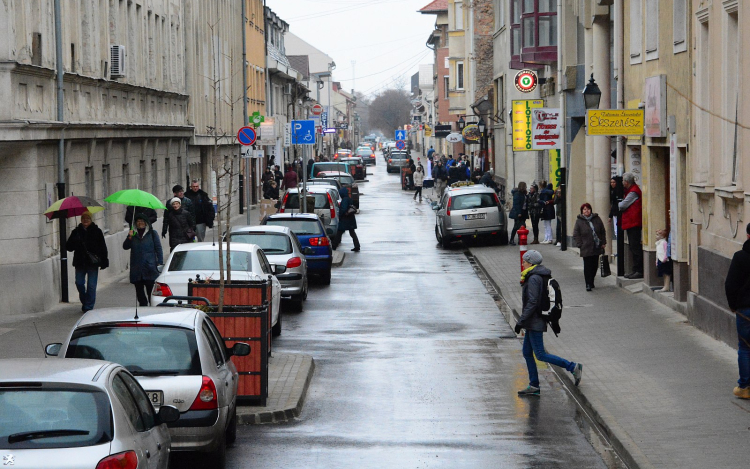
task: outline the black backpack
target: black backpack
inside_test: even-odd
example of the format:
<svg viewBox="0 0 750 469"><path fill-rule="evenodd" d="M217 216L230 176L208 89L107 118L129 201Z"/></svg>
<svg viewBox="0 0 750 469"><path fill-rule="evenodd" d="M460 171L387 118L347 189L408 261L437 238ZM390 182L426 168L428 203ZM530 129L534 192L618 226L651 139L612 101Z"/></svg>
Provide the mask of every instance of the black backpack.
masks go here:
<svg viewBox="0 0 750 469"><path fill-rule="evenodd" d="M549 325L557 337L561 329L559 323L562 314L563 306L561 290L558 282L553 278L549 276L543 276L544 281L543 285L542 294L541 315L545 322Z"/></svg>

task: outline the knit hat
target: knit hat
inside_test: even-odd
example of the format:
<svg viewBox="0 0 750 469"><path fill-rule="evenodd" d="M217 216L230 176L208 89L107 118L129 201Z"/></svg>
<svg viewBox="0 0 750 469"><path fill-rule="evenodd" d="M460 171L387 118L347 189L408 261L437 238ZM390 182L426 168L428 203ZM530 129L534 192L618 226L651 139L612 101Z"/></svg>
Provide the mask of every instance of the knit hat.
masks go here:
<svg viewBox="0 0 750 469"><path fill-rule="evenodd" d="M89 211L87 210L81 214L81 217L86 216L88 216L91 220L92 218L92 213Z"/></svg>
<svg viewBox="0 0 750 469"><path fill-rule="evenodd" d="M543 260L542 254L535 250L528 250L523 256L523 260L533 265L538 265L542 264Z"/></svg>
<svg viewBox="0 0 750 469"><path fill-rule="evenodd" d="M170 200L170 205L176 202L180 204L181 204L181 200L177 197L175 197Z"/></svg>

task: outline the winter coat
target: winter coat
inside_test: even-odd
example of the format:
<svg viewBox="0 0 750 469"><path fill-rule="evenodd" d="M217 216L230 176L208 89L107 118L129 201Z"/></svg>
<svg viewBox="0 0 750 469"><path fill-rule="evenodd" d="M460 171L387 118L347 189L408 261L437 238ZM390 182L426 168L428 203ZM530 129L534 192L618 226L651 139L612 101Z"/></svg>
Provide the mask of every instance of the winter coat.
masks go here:
<svg viewBox="0 0 750 469"><path fill-rule="evenodd" d="M191 200L187 197L183 197L179 200L181 200L181 208L187 210L195 219L195 209ZM166 200L165 205L167 208L164 213L164 217L166 220L166 214L174 210L172 207L170 202L174 197L171 198Z"/></svg>
<svg viewBox="0 0 750 469"><path fill-rule="evenodd" d="M434 168L432 173L433 179L437 180L446 181L447 181L448 177L448 172L444 166L440 164L436 164Z"/></svg>
<svg viewBox="0 0 750 469"><path fill-rule="evenodd" d="M481 176L478 182L480 184L482 184L497 191L498 187L497 184L494 180L492 174L488 171Z"/></svg>
<svg viewBox="0 0 750 469"><path fill-rule="evenodd" d="M423 185L423 181L425 177L425 173L422 171L416 171L413 173L413 177L414 185L417 187L422 187Z"/></svg>
<svg viewBox="0 0 750 469"><path fill-rule="evenodd" d="M604 251L603 247L606 242L606 232L604 224L598 214L594 213L591 219L599 239L599 247L595 245L592 231L589 223L582 214L578 216L574 227L573 236L575 246L579 248L581 257L588 257L601 255Z"/></svg>
<svg viewBox="0 0 750 469"><path fill-rule="evenodd" d="M171 249L180 244L192 242L192 238L188 237L187 233L188 227L195 231L195 222L193 216L187 211L181 208L181 209L168 211L164 219L162 231L162 237L169 231L169 244Z"/></svg>
<svg viewBox="0 0 750 469"><path fill-rule="evenodd" d="M750 308L750 239L743 244L743 248L739 251L735 253L732 259L725 283L725 289L727 300L730 310L735 311L742 309Z"/></svg>
<svg viewBox="0 0 750 469"><path fill-rule="evenodd" d="M448 185L452 184L461 180L465 177L465 173L461 167L457 166L451 166L448 172L449 174Z"/></svg>
<svg viewBox="0 0 750 469"><path fill-rule="evenodd" d="M509 217L514 220L520 217L520 218L527 219L528 217L528 210L524 208L524 206L526 199L526 195L524 192L520 192L518 189L514 189L511 191L512 201L512 208L510 212Z"/></svg>
<svg viewBox="0 0 750 469"><path fill-rule="evenodd" d="M614 188L610 187L610 206L609 219L620 215L620 211L618 205L618 199L623 199L624 188L622 185L622 179L619 175L614 178L616 181L616 187Z"/></svg>
<svg viewBox="0 0 750 469"><path fill-rule="evenodd" d="M353 200L349 196L347 188L343 187L338 191L341 197L340 210L340 214L341 214L338 227L338 231L341 232L357 228L356 217L354 214L347 216L345 214L349 207L353 205Z"/></svg>
<svg viewBox="0 0 750 469"><path fill-rule="evenodd" d="M622 215L622 219L621 224L624 231L633 228L638 228L642 227L642 194L638 185L634 183L625 193L625 198L621 204L626 203L629 194L633 193L635 197L635 201L625 208L621 209Z"/></svg>
<svg viewBox="0 0 750 469"><path fill-rule="evenodd" d="M279 190L278 186L274 184L273 187L268 181L265 185L264 190L264 198L267 199L273 199L275 200L279 199Z"/></svg>
<svg viewBox="0 0 750 469"><path fill-rule="evenodd" d="M541 207L541 220L551 220L555 219L555 210L553 198L554 198L554 191L552 188L552 184L548 184L546 188L542 189L539 196L539 200Z"/></svg>
<svg viewBox="0 0 750 469"><path fill-rule="evenodd" d="M151 225L147 224L143 237L139 236L137 229L132 237L126 238L123 244L123 250L130 250L130 283L145 282L154 282L160 274L156 266L164 264L162 245L157 233L153 230Z"/></svg>
<svg viewBox="0 0 750 469"><path fill-rule="evenodd" d="M522 303L523 301L522 313L517 324L528 331L547 332L547 325L541 314L542 302L542 295L545 294L544 289L545 277L551 277L551 271L543 265L538 265L528 274L522 288Z"/></svg>
<svg viewBox="0 0 750 469"><path fill-rule="evenodd" d="M198 224L205 224L210 228L212 228L215 217L215 212L212 200L205 191L199 189L196 193L191 189L185 192L185 198L188 198L191 202L194 208L194 212L195 222Z"/></svg>
<svg viewBox="0 0 750 469"><path fill-rule="evenodd" d="M158 216L156 210L150 208L142 207L138 207L128 206L126 210L125 220L128 225L133 225L133 220L134 214L141 214L145 215L149 223L153 224L157 222Z"/></svg>
<svg viewBox="0 0 750 469"><path fill-rule="evenodd" d="M283 181L281 188L287 190L296 188L298 184L298 177L297 173L292 170L286 172L284 176Z"/></svg>
<svg viewBox="0 0 750 469"><path fill-rule="evenodd" d="M529 192L526 197L527 201L526 202L529 215L530 218L535 219L539 217L541 212L541 208L539 204L539 193L535 191L534 193Z"/></svg>
<svg viewBox="0 0 750 469"><path fill-rule="evenodd" d="M86 230L81 223L72 231L66 243L66 249L70 252L74 252L73 262L73 266L77 268L84 268L97 267L103 270L109 266L108 251L102 230L96 224L92 222ZM91 265L87 251L99 257L100 263L95 266Z"/></svg>

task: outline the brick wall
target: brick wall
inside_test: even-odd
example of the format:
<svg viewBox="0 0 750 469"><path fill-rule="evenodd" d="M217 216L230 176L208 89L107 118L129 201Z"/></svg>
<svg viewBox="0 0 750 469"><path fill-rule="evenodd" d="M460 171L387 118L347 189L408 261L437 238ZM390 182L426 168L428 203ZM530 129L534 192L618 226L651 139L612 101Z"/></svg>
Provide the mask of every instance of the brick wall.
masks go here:
<svg viewBox="0 0 750 469"><path fill-rule="evenodd" d="M476 64L476 82L475 89L477 98L487 95L492 86L493 76L493 44L494 22L494 10L492 0L474 0L473 4L474 16L474 48L475 54L473 58Z"/></svg>

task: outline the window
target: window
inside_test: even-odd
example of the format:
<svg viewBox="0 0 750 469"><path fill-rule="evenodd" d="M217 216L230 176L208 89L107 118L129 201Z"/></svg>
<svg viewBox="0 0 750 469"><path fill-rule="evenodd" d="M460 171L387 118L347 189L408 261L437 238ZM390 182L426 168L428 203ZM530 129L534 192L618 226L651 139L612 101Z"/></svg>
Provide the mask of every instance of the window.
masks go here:
<svg viewBox="0 0 750 469"><path fill-rule="evenodd" d="M673 5L673 53L678 53L687 51L687 0L674 0Z"/></svg>
<svg viewBox="0 0 750 469"><path fill-rule="evenodd" d="M145 160L140 160L139 163L139 174L138 189L142 190L146 190L146 184L147 180L146 171Z"/></svg>
<svg viewBox="0 0 750 469"><path fill-rule="evenodd" d="M131 188L130 177L129 165L128 163L124 163L123 165L122 163L122 185L119 189L126 189Z"/></svg>
<svg viewBox="0 0 750 469"><path fill-rule="evenodd" d="M271 268L271 266L265 255L262 251L259 251L258 254L259 262L261 266L261 268L265 274L273 274L273 272Z"/></svg>
<svg viewBox="0 0 750 469"><path fill-rule="evenodd" d="M217 367L219 367L224 364L225 361L222 350L213 334L208 325L204 322L202 326L202 331L212 353L212 355L216 363Z"/></svg>
<svg viewBox="0 0 750 469"><path fill-rule="evenodd" d="M658 0L646 0L646 60L651 60L658 59L659 24L659 7Z"/></svg>
<svg viewBox="0 0 750 469"><path fill-rule="evenodd" d="M496 90L495 94L496 98L495 108L500 116L504 118L505 109L504 96L504 77L501 77L496 80Z"/></svg>
<svg viewBox="0 0 750 469"><path fill-rule="evenodd" d="M142 388L134 378L126 373L118 373L118 375L126 385L132 396L136 404L146 429L150 429L154 427L156 422L155 415L153 407Z"/></svg>
<svg viewBox="0 0 750 469"><path fill-rule="evenodd" d="M455 2L454 5L455 30L464 30L463 7L463 2Z"/></svg>
<svg viewBox="0 0 750 469"><path fill-rule="evenodd" d="M738 27L738 14L736 10L727 13L724 43L725 63L723 68L725 97L724 102L724 114L733 122L738 116L739 101L740 97L738 79L738 66L739 58L737 41L739 40ZM732 185L737 183L737 158L735 148L736 141L738 137L736 124L732 122L724 122L725 132L725 149L724 153L727 157L726 162L727 171L730 175Z"/></svg>
<svg viewBox="0 0 750 469"><path fill-rule="evenodd" d="M85 169L85 196L92 198L96 198L94 193L95 189L94 184L94 180L93 167L87 166Z"/></svg>
<svg viewBox="0 0 750 469"><path fill-rule="evenodd" d="M456 64L456 89L460 90L464 90L464 62L459 60Z"/></svg>
<svg viewBox="0 0 750 469"><path fill-rule="evenodd" d="M505 18L504 14L505 10L504 5L505 7L506 0L495 0L494 4L495 22L495 30L497 31L501 29L505 26Z"/></svg>
<svg viewBox="0 0 750 469"><path fill-rule="evenodd" d="M449 91L450 87L449 82L449 76L444 76L443 78L444 84L443 82L444 94L444 98L447 99L449 98Z"/></svg>
<svg viewBox="0 0 750 469"><path fill-rule="evenodd" d="M112 388L115 395L123 407L128 418L134 429L138 432L142 432L147 430L146 426L137 404L130 393L127 385L122 378L120 373L113 380Z"/></svg>
<svg viewBox="0 0 750 469"><path fill-rule="evenodd" d="M110 187L110 165L106 164L102 166L102 199L108 196L112 193ZM103 218L103 227L105 232L109 231L107 222L108 218L108 212L105 212Z"/></svg>
<svg viewBox="0 0 750 469"><path fill-rule="evenodd" d="M642 0L635 0L630 2L630 64L638 64L642 62Z"/></svg>
<svg viewBox="0 0 750 469"><path fill-rule="evenodd" d="M517 69L524 68L534 64L538 65L549 64L557 60L557 0L511 0L511 49L512 53L511 68Z"/></svg>
<svg viewBox="0 0 750 469"><path fill-rule="evenodd" d="M166 187L171 188L172 186L171 171L170 160L169 158L165 158L165 183Z"/></svg>
<svg viewBox="0 0 750 469"><path fill-rule="evenodd" d="M156 159L151 159L151 194L158 194L158 164Z"/></svg>

